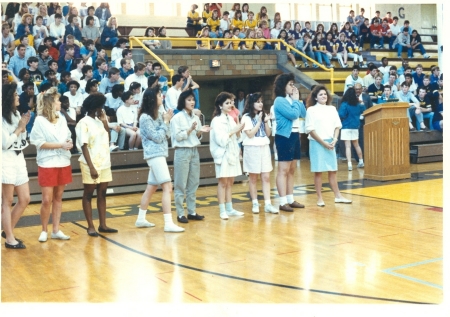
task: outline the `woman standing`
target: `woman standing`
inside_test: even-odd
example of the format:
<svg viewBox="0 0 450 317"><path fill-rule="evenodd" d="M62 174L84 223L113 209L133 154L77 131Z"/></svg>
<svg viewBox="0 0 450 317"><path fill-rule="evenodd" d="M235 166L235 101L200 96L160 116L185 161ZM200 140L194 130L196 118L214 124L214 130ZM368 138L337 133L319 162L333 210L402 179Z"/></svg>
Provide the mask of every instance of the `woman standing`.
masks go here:
<svg viewBox="0 0 450 317"><path fill-rule="evenodd" d="M22 150L28 146L26 139L26 126L30 119L30 111L21 116L17 110L19 103L19 97L16 91L16 83L2 84L2 223L3 231L1 236L6 239L5 247L12 249L25 249L23 242L14 236L13 231L22 214L30 201L29 182L26 164ZM14 191L17 195L18 201L11 210L13 201Z"/></svg>
<svg viewBox="0 0 450 317"><path fill-rule="evenodd" d="M275 213L279 212L272 204L270 198L270 173L273 169L271 161L270 144L269 137L271 133L270 123L271 115L264 113L261 93L248 94L246 101L246 105L242 119L244 125L243 132L243 144L245 148L243 160L243 171L249 173L249 189L252 202L252 213L259 213L259 204L257 198L257 183L258 175L261 175L263 193L265 204L264 212Z"/></svg>
<svg viewBox="0 0 450 317"><path fill-rule="evenodd" d="M47 241L48 234L47 229L51 211L52 213L52 222L53 230L51 236L52 239L68 240L71 237L66 235L59 229L61 214L63 193L66 185L72 182L72 175L70 159L71 155L70 151L73 146L70 130L64 117L60 115L56 112L61 110L61 104L56 87L52 87L40 96L37 105L37 115L30 137L30 141L37 149L38 181L42 191L42 202L40 213L42 231L39 237L38 241L43 242Z"/></svg>
<svg viewBox="0 0 450 317"><path fill-rule="evenodd" d="M275 142L278 155L278 169L276 181L279 195L280 206L279 209L283 211L293 212L293 208L304 208L305 206L295 201L293 196L294 176L298 160L300 159L299 118L304 118L306 114L306 110L304 105L300 100L299 90L294 85L294 75L290 73L277 76L274 83L274 93L275 97L274 106L274 110L277 124L276 127Z"/></svg>
<svg viewBox="0 0 450 317"><path fill-rule="evenodd" d="M200 173L200 163L199 154L197 149L203 132L209 132L209 126L202 126L198 116L194 114L195 101L195 97L192 90L183 91L178 99L177 111L179 111L170 122L172 146L175 150L174 157L174 191L178 222L186 223L190 220L201 220L205 217L196 213L196 192L199 185ZM185 196L188 214L185 218L183 204Z"/></svg>
<svg viewBox="0 0 450 317"><path fill-rule="evenodd" d="M360 104L353 87L349 87L344 94L338 113L342 121L341 140L345 140L346 156L348 164L348 170L351 171L352 169L351 145L352 143L359 158L358 168L364 167L363 156L361 149L358 142L359 136L360 116L362 115L363 109L361 109Z"/></svg>
<svg viewBox="0 0 450 317"><path fill-rule="evenodd" d="M162 198L162 205L164 220L164 232L183 232L185 229L178 226L173 223L171 212L171 199L172 187L170 173L167 165L168 149L168 144L167 139L170 135L170 128L169 123L173 116L173 110L169 109L167 112L163 112L163 103L161 91L158 84L153 88L147 88L144 93L139 116L139 122L143 144L144 154L144 158L150 168L147 187L141 199L139 212L137 220L135 224L136 227L152 227L156 226L145 219L146 214L151 197L160 185L163 191Z"/></svg>
<svg viewBox="0 0 450 317"><path fill-rule="evenodd" d="M232 197L231 188L234 182L234 177L242 174L239 158L239 152L238 139L244 126L243 124L236 124L229 114L233 106L233 95L226 92L222 92L216 97L215 104L215 108L211 123L210 150L215 163L216 178L218 178L218 199L221 219L227 220L229 216L239 216L244 215L244 213L234 210L232 206Z"/></svg>
<svg viewBox="0 0 450 317"><path fill-rule="evenodd" d="M106 114L103 109L106 99L104 95L100 93L92 93L83 101L83 110L87 113L85 117L80 120L76 126L77 144L78 151L82 152L79 159L84 189L82 201L83 209L88 225L87 232L89 236L98 237L98 233L95 230L92 215L92 205L91 203L94 191L97 190L97 206L100 224L97 230L102 233L115 233L119 230L107 227L106 222L106 193L108 184L112 179L109 144L110 140L109 128Z"/></svg>
<svg viewBox="0 0 450 317"><path fill-rule="evenodd" d="M318 198L317 204L320 208L325 206L321 192L322 188L322 172L327 171L328 175L329 183L335 195L335 203L352 203L352 201L345 198L341 195L338 187L336 174L337 170L337 161L335 147L338 140L339 131L342 125L335 107L331 105L331 97L324 86L316 86L312 91L310 97L307 102L307 111L305 123L306 133L310 133L308 137L310 141L309 151L310 155L311 171L315 173L314 178L315 187Z"/></svg>

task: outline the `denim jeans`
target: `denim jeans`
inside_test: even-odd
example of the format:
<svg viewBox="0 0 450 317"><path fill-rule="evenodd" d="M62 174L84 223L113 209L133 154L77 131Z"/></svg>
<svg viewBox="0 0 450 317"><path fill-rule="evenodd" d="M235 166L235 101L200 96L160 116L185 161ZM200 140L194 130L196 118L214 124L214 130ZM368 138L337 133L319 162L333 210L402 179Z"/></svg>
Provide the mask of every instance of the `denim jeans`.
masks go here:
<svg viewBox="0 0 450 317"><path fill-rule="evenodd" d="M329 59L327 54L322 52L314 52L315 56L315 60L316 59L318 63L323 64L324 61L325 63L325 65L328 66L330 65L330 59Z"/></svg>
<svg viewBox="0 0 450 317"><path fill-rule="evenodd" d="M36 114L34 113L36 112L30 111L30 119L27 125L26 126L26 130L29 136L29 134L30 134L34 124Z"/></svg>
<svg viewBox="0 0 450 317"><path fill-rule="evenodd" d="M175 148L174 159L174 195L177 214L180 217L184 215L184 210L183 203L186 195L186 203L188 214L192 214L196 213L196 192L199 186L200 172L200 161L197 147L191 148Z"/></svg>
<svg viewBox="0 0 450 317"><path fill-rule="evenodd" d="M114 129L110 129L111 139L110 138L110 143L115 143L118 147L119 145L119 149L122 150L124 149L126 134L126 130L127 129L121 128L120 132L115 131Z"/></svg>
<svg viewBox="0 0 450 317"><path fill-rule="evenodd" d="M370 43L370 48L374 48L374 43L375 45L377 41L379 43L379 45L383 45L383 37L371 36Z"/></svg>
<svg viewBox="0 0 450 317"><path fill-rule="evenodd" d="M409 122L411 122L413 125L414 127L414 123L412 121L411 117L414 116L416 117L418 122L420 123L423 122L423 113L421 112L418 114L415 113L415 110L418 109L414 106L410 106L408 110L407 111L407 115Z"/></svg>
<svg viewBox="0 0 450 317"><path fill-rule="evenodd" d="M395 36L391 36L390 38L385 36L383 37L382 37L381 41L381 45L384 45L384 42L387 41L389 45L389 49L391 50L395 49L393 48L393 44L396 38Z"/></svg>
<svg viewBox="0 0 450 317"><path fill-rule="evenodd" d="M114 47L118 41L118 37L114 37L110 38L108 41L104 40L106 41L101 41L101 45L105 47Z"/></svg>
<svg viewBox="0 0 450 317"><path fill-rule="evenodd" d="M315 57L313 52L311 51L306 51L303 53L312 59L315 60ZM308 63L308 60L304 57L303 56L301 57L303 62L306 63Z"/></svg>

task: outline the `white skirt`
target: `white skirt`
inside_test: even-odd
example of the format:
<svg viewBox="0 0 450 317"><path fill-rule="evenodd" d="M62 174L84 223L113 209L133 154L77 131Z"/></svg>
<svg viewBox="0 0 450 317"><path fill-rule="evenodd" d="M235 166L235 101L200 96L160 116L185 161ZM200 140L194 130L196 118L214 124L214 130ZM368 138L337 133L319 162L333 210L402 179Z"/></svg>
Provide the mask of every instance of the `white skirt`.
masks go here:
<svg viewBox="0 0 450 317"><path fill-rule="evenodd" d="M244 172L246 172L254 174L258 174L267 172L271 172L273 170L271 158L270 147L268 144L261 146L252 146L250 145L244 146L243 164L243 168Z"/></svg>

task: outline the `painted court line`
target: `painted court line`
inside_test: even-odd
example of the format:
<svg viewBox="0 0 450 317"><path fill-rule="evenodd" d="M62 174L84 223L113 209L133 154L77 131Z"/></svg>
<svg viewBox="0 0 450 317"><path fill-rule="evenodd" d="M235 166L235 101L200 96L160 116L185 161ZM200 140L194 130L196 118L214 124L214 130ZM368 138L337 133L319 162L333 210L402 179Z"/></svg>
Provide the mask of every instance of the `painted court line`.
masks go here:
<svg viewBox="0 0 450 317"><path fill-rule="evenodd" d="M408 280L428 286L440 289L442 290L444 288L440 285L436 284L422 280L403 274L401 274L394 271L396 271L401 269L413 267L422 265L435 262L441 261L444 259L442 258L434 258L436 259L431 259L419 262L412 263L394 267L382 270L382 272Z"/></svg>
<svg viewBox="0 0 450 317"><path fill-rule="evenodd" d="M379 301L382 301L411 304L432 304L434 303L404 300L398 299L386 298L363 295L344 293L315 289L301 287L292 285L282 284L252 279L211 271L196 267L174 262L148 254L130 247L107 237L99 233L99 237L123 249L136 254L164 263L200 273L204 273L226 278L232 279L244 282L281 288L302 291L307 291L312 293L327 294L325 295L348 297L356 298ZM84 226L75 222L71 222L75 225L86 230L87 228ZM157 276L156 278L166 283L168 283Z"/></svg>

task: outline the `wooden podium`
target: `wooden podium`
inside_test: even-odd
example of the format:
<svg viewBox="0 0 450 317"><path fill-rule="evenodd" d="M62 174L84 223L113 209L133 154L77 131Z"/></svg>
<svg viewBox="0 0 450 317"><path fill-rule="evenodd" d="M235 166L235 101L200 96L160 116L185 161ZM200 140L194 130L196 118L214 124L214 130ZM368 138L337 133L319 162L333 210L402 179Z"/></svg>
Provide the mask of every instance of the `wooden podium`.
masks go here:
<svg viewBox="0 0 450 317"><path fill-rule="evenodd" d="M406 112L410 105L405 102L392 102L374 106L370 108L363 113L365 117L364 136L364 159L365 163L364 172L364 178L379 181L385 181L403 179L411 177L410 169L409 144L410 139L409 134L409 124Z"/></svg>

